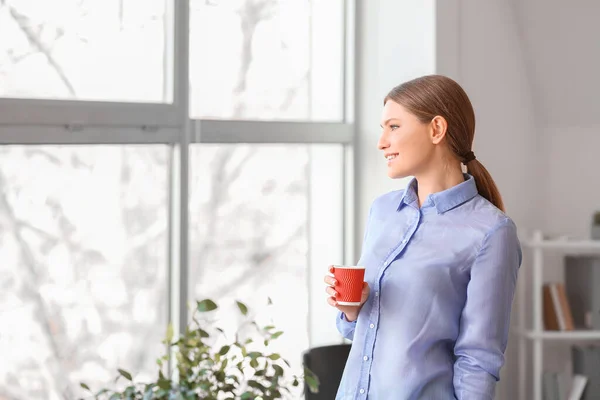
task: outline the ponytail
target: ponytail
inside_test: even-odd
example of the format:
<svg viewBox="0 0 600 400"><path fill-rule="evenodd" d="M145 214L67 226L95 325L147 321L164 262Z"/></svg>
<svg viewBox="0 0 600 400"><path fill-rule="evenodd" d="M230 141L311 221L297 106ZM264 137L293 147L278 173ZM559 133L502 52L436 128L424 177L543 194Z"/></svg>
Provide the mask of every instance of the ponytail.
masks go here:
<svg viewBox="0 0 600 400"><path fill-rule="evenodd" d="M477 159L474 159L467 163L467 173L473 176L477 187L478 193L483 197L492 203L496 207L504 212L505 210L503 201L498 189L493 179L488 171Z"/></svg>

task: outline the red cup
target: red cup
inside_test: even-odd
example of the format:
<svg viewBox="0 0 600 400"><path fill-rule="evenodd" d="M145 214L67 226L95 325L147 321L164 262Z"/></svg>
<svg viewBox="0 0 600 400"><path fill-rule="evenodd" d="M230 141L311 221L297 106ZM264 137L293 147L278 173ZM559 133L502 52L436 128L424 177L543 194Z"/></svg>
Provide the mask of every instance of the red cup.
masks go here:
<svg viewBox="0 0 600 400"><path fill-rule="evenodd" d="M351 305L356 306L360 305L364 280L365 268L364 266L351 266L333 265L333 272L336 282L334 288L337 293L336 300L337 304L342 305Z"/></svg>

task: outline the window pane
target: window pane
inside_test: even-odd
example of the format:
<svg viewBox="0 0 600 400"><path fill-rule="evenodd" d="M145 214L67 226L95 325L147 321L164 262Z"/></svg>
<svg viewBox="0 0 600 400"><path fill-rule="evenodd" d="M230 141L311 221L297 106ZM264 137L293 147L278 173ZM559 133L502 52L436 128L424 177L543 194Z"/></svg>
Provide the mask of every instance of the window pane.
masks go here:
<svg viewBox="0 0 600 400"><path fill-rule="evenodd" d="M161 344L167 321L167 190L168 146L0 146L0 313L0 398L19 399L74 399L82 395L78 383L83 380L95 389L112 381L119 366L131 371L143 382L156 376L156 359L164 350Z"/></svg>
<svg viewBox="0 0 600 400"><path fill-rule="evenodd" d="M247 304L264 326L272 323L285 333L272 344L273 348L289 361L297 373L301 362L301 354L308 346L307 314L308 310L307 265L308 250L307 246L309 145L195 145L190 153L192 161L190 195L190 276L192 301L211 297L223 309L219 319L220 326L229 331L237 329L240 322L234 301L239 300ZM270 297L273 304L267 304Z"/></svg>
<svg viewBox="0 0 600 400"><path fill-rule="evenodd" d="M166 73L166 64L171 56L166 54L166 43L174 36L166 28L171 25L170 15L167 11L168 0L5 0L0 8L0 97L48 99L67 99L136 102L172 102L172 93Z"/></svg>
<svg viewBox="0 0 600 400"><path fill-rule="evenodd" d="M337 121L342 119L343 45L343 0L247 0L225 1L190 0L190 111L192 118L316 120L326 120Z"/></svg>

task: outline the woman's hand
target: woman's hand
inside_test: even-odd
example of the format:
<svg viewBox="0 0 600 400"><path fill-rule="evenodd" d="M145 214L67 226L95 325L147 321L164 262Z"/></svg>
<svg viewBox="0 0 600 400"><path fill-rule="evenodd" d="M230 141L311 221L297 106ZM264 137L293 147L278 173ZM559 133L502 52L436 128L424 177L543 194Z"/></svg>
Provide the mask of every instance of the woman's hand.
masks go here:
<svg viewBox="0 0 600 400"><path fill-rule="evenodd" d="M324 281L328 286L326 287L326 291L329 296L327 300L328 304L336 308L344 314L346 319L350 322L356 321L361 308L368 298L370 291L368 283L364 281L361 298L360 305L356 306L343 305L339 305L336 300L337 293L334 288L336 284L336 281L334 277L329 275L325 275ZM334 272L334 267L329 265L329 272L332 273Z"/></svg>

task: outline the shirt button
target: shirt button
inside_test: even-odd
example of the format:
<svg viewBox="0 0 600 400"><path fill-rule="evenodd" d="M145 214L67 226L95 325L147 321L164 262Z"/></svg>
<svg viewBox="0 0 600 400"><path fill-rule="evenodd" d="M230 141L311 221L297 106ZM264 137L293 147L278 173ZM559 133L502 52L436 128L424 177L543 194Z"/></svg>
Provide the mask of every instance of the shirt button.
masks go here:
<svg viewBox="0 0 600 400"><path fill-rule="evenodd" d="M368 361L369 357L368 356L364 356L363 359L364 361Z"/></svg>
<svg viewBox="0 0 600 400"><path fill-rule="evenodd" d="M402 239L402 244L404 244L408 241L405 239L403 241Z"/></svg>
<svg viewBox="0 0 600 400"><path fill-rule="evenodd" d="M375 325L371 323L370 326L371 330L372 329L376 326Z"/></svg>
<svg viewBox="0 0 600 400"><path fill-rule="evenodd" d="M379 293L377 290L375 293L376 298L378 295L379 297Z"/></svg>
<svg viewBox="0 0 600 400"><path fill-rule="evenodd" d="M365 390L364 389L360 389L359 393L360 391L360 394L364 394L365 392Z"/></svg>

